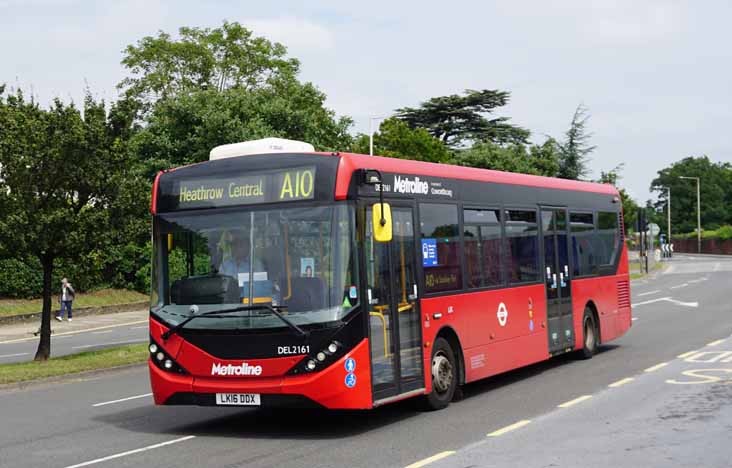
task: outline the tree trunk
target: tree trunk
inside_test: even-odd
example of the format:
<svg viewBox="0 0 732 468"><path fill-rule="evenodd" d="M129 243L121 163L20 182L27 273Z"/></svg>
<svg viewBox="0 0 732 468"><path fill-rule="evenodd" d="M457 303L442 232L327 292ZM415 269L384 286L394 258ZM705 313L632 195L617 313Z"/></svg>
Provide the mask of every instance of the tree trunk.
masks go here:
<svg viewBox="0 0 732 468"><path fill-rule="evenodd" d="M51 344L50 340L51 334L52 291L52 284L53 258L43 257L41 261L43 272L43 303L41 319L40 336L40 342L34 360L39 361L45 361L49 359L51 350Z"/></svg>

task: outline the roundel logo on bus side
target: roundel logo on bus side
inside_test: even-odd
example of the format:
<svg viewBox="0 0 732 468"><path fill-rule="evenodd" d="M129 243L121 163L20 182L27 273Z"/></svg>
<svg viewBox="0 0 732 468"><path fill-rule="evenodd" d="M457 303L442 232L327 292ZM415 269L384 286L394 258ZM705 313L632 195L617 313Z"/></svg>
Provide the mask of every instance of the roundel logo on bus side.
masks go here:
<svg viewBox="0 0 732 468"><path fill-rule="evenodd" d="M498 307L497 316L500 326L505 326L507 322L508 314L507 308L503 302L501 302Z"/></svg>

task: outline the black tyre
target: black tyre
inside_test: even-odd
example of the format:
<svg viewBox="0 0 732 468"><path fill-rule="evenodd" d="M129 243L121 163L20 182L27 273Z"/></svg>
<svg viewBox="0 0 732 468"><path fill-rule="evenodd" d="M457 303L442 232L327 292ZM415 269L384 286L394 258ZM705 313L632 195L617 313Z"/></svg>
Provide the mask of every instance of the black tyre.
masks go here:
<svg viewBox="0 0 732 468"><path fill-rule="evenodd" d="M599 329L592 310L587 306L584 311L583 322L583 347L579 354L582 359L590 359L595 354L596 354L599 342Z"/></svg>
<svg viewBox="0 0 732 468"><path fill-rule="evenodd" d="M425 396L423 401L425 409L430 410L437 410L442 409L448 406L454 395L457 387L459 371L456 361L455 354L448 341L440 337L435 342L433 347L430 372L432 380L432 389L431 393Z"/></svg>

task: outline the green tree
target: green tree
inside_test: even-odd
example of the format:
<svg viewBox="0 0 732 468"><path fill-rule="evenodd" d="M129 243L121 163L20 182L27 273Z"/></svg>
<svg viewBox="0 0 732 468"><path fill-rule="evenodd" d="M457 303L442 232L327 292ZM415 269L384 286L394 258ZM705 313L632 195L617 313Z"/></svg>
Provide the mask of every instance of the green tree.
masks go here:
<svg viewBox="0 0 732 468"><path fill-rule="evenodd" d="M219 145L273 136L306 141L323 151L347 150L351 145L351 137L348 132L352 122L348 117L337 118L332 111L324 107L325 95L312 85L290 82L272 87L249 90L240 88L217 91L200 91L158 102L148 117L146 127L134 136L132 142L133 150L147 167L148 176L152 176L158 170L207 160L211 149Z"/></svg>
<svg viewBox="0 0 732 468"><path fill-rule="evenodd" d="M621 178L620 174L623 168L624 164L620 164L611 170L606 172L602 170L600 178L597 182L610 184L616 187L619 191L622 207L625 233L629 233L633 231L638 215L639 205L629 196L624 188L620 187L619 182Z"/></svg>
<svg viewBox="0 0 732 468"><path fill-rule="evenodd" d="M589 156L596 147L588 144L592 136L586 128L589 117L588 110L584 105L580 104L576 109L570 124L570 127L565 134L565 139L559 143L560 157L560 164L559 177L567 179L579 180L587 176L589 172L587 165L589 161Z"/></svg>
<svg viewBox="0 0 732 468"><path fill-rule="evenodd" d="M514 144L503 146L489 142L477 143L468 149L457 151L453 162L458 165L512 172L555 177L559 167L559 159L556 147L556 142L549 138L544 144L528 146L520 144Z"/></svg>
<svg viewBox="0 0 732 468"><path fill-rule="evenodd" d="M299 70L299 60L287 57L287 49L282 44L273 43L262 37L255 37L252 32L236 22L224 22L221 28L197 28L183 27L179 29L179 38L173 39L170 34L160 31L157 36L147 36L125 49L122 63L132 74L118 85L129 96L145 103L204 90L221 91L234 88L255 89L280 81L292 81Z"/></svg>
<svg viewBox="0 0 732 468"><path fill-rule="evenodd" d="M41 326L41 336L35 360L47 360L50 354L50 325L52 298L56 288L51 285L55 260L76 260L98 246L109 223L110 208L117 193L120 169L125 166L124 151L118 151L118 137L108 119L103 102L96 102L87 93L82 114L73 104L67 105L56 99L48 110L41 109L37 103L25 99L22 93L8 94L0 93L0 215L0 254L15 259L28 254L38 258L43 272L43 302Z"/></svg>
<svg viewBox="0 0 732 468"><path fill-rule="evenodd" d="M399 119L393 117L382 121L379 130L373 135L374 150L376 154L389 157L443 163L448 162L451 157L450 153L443 143L428 133L425 129L419 128L413 129ZM369 135L358 135L353 144L352 150L357 153L368 154L369 150Z"/></svg>
<svg viewBox="0 0 732 468"><path fill-rule="evenodd" d="M500 144L526 144L530 131L507 123L509 119L505 117L486 118L498 108L508 104L510 92L484 89L479 91L466 89L464 97L456 94L446 96L434 97L424 102L418 108L405 107L396 110L396 117L404 121L412 128L423 128L450 148L458 148L467 142L476 141L490 142Z"/></svg>
<svg viewBox="0 0 732 468"><path fill-rule="evenodd" d="M211 149L218 145L272 136L308 141L322 151L346 150L352 145L352 138L348 131L353 122L347 117L336 118L335 113L324 106L326 96L312 84L298 82L299 60L287 57L286 47L257 36L238 23L224 22L223 27L212 29L180 28L178 40L161 31L157 37L145 37L135 45L127 48L122 62L133 75L120 82L119 87L126 90L125 111L134 113L141 109L145 120L144 128L133 136L132 148L146 168L149 177L159 170L206 160Z"/></svg>
<svg viewBox="0 0 732 468"><path fill-rule="evenodd" d="M725 224L732 224L732 163L714 163L706 156L688 157L674 163L670 166L658 171L658 176L651 183L650 190L658 193L658 199L652 204L657 211L663 211L667 205L667 186L671 191L671 213L672 229L677 233L689 233L695 231L697 226L697 212L696 181L681 179L681 177L700 177L701 218L702 229L715 229Z"/></svg>

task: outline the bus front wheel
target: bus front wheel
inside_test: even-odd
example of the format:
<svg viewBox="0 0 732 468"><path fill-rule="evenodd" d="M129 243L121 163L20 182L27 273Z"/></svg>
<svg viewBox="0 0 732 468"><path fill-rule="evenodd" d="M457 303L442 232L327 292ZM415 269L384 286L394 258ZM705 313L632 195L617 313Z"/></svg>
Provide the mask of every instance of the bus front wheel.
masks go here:
<svg viewBox="0 0 732 468"><path fill-rule="evenodd" d="M589 359L597 352L598 342L598 327L592 310L588 307L586 307L584 312L583 321L583 347L579 355L584 359Z"/></svg>
<svg viewBox="0 0 732 468"><path fill-rule="evenodd" d="M458 368L456 364L455 354L447 340L439 336L434 343L432 354L431 365L432 391L424 397L425 408L428 410L438 410L447 407L452 399L456 391L458 375Z"/></svg>

